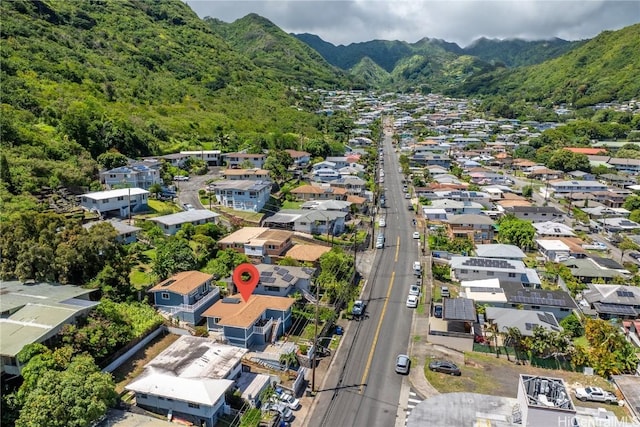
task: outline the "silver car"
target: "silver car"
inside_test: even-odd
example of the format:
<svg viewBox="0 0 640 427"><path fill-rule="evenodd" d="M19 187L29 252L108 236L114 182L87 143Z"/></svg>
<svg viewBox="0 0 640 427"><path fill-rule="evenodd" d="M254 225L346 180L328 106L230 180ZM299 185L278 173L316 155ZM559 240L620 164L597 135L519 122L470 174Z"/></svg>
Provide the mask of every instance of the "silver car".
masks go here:
<svg viewBox="0 0 640 427"><path fill-rule="evenodd" d="M396 359L396 364L395 369L396 373L403 374L408 374L410 370L410 366L411 362L409 356L404 354L399 354Z"/></svg>

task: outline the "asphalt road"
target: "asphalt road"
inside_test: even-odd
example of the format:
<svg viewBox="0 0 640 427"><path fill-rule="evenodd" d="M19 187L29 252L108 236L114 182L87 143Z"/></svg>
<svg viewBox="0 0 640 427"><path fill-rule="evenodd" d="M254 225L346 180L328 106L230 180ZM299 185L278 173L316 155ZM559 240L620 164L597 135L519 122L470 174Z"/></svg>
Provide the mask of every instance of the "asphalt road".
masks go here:
<svg viewBox="0 0 640 427"><path fill-rule="evenodd" d="M412 270L413 261L419 259L417 241L412 239L414 228L411 223L414 214L407 209L408 202L402 191L401 176L398 172L399 164L388 134L385 138L384 148L386 197L388 208L380 210L379 215L386 215L385 248L377 250L374 266L362 296L368 303L365 318L351 325L328 373L319 386L314 411L309 418L308 426L339 426L386 427L395 425L398 410L401 388L408 386L406 377L395 373L395 359L399 353L408 353L408 348L413 309L405 307L409 287L415 280Z"/></svg>

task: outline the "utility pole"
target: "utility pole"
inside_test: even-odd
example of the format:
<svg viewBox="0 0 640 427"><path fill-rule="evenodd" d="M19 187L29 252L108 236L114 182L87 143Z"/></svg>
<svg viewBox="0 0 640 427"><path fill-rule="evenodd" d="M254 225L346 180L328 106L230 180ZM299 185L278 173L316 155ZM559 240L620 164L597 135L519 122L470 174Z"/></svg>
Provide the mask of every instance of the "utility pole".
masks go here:
<svg viewBox="0 0 640 427"><path fill-rule="evenodd" d="M316 359L317 349L318 335L319 313L319 285L316 281L316 301L315 314L314 337L313 349L312 360L312 378L311 389L312 393L316 393L315 381L316 365L317 361Z"/></svg>

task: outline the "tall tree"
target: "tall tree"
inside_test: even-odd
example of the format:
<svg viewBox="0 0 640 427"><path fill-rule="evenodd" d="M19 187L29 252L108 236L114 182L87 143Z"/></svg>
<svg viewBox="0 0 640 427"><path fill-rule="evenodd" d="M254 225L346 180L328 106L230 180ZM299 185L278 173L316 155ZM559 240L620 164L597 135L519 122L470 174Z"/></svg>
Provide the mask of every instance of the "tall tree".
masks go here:
<svg viewBox="0 0 640 427"><path fill-rule="evenodd" d="M289 175L288 169L293 165L293 160L290 154L283 150L271 150L268 155L265 161L264 168L270 171L271 176L277 181L284 182Z"/></svg>
<svg viewBox="0 0 640 427"><path fill-rule="evenodd" d="M508 214L498 220L499 232L497 240L502 243L515 245L525 250L534 247L534 243L535 229L530 221L523 220L516 218L513 214Z"/></svg>
<svg viewBox="0 0 640 427"><path fill-rule="evenodd" d="M176 272L191 270L197 268L197 260L187 240L174 237L164 242L160 243L157 249L157 254L152 269L154 274L162 281Z"/></svg>

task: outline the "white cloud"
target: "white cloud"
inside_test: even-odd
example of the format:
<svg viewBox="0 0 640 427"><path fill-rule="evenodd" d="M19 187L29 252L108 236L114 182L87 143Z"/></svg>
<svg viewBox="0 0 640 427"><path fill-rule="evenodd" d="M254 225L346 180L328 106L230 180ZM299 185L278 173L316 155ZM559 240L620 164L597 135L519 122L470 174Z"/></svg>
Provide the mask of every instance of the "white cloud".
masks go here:
<svg viewBox="0 0 640 427"><path fill-rule="evenodd" d="M590 38L605 30L616 30L640 21L640 2L633 0L624 1L608 0L548 0L544 1L530 0L491 1L477 0L428 0L418 1L398 0L392 1L370 0L337 1L295 0L231 1L203 0L184 0L200 17L209 16L231 22L250 13L256 13L270 20L287 32L316 34L325 40L335 44L344 44L378 39L414 42L425 37L442 39L465 46L480 37L503 38L545 39L556 37L571 40Z"/></svg>

